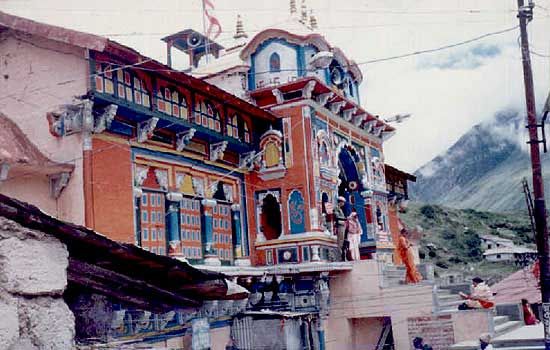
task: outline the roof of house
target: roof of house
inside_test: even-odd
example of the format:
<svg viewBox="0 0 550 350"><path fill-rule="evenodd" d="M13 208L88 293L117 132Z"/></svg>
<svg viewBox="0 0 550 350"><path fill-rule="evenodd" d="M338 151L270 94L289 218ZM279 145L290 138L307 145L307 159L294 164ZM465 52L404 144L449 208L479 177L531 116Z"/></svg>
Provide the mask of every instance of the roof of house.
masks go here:
<svg viewBox="0 0 550 350"><path fill-rule="evenodd" d="M495 301L497 304L506 303L519 303L521 299L525 298L531 303L537 303L541 302L541 293L539 288L537 279L532 272L532 268L530 267L516 272L510 275L501 281L492 286L491 289L495 294Z"/></svg>
<svg viewBox="0 0 550 350"><path fill-rule="evenodd" d="M47 38L56 41L92 50L103 51L109 41L110 40L104 37L65 28L48 24L37 22L29 19L16 16L0 11L0 29L3 27L8 28L29 34Z"/></svg>
<svg viewBox="0 0 550 350"><path fill-rule="evenodd" d="M135 68L139 67L145 69L154 71L158 74L166 77L170 79L175 79L180 83L186 84L193 87L197 90L209 97L216 97L234 108L238 108L254 116L258 116L273 121L277 118L270 112L252 104L224 90L201 79L197 78L185 73L171 68L162 63L143 55L135 50L105 37L38 22L6 13L0 11L0 32L7 30L13 30L80 47L101 52L106 52L115 56L122 58Z"/></svg>
<svg viewBox="0 0 550 350"><path fill-rule="evenodd" d="M513 242L512 240L504 238L498 236L492 235L486 234L488 235L482 235L480 236L482 239L489 240L496 242Z"/></svg>
<svg viewBox="0 0 550 350"><path fill-rule="evenodd" d="M183 305L198 305L203 300L226 300L247 298L248 293L246 289L228 281L224 274L196 269L187 263L173 258L154 254L132 244L116 242L90 229L53 218L34 206L0 194L0 216L16 222L25 227L43 232L56 238L65 244L69 252L68 281L84 288L90 288L96 292L127 301L136 301L137 305L161 309L179 308Z"/></svg>

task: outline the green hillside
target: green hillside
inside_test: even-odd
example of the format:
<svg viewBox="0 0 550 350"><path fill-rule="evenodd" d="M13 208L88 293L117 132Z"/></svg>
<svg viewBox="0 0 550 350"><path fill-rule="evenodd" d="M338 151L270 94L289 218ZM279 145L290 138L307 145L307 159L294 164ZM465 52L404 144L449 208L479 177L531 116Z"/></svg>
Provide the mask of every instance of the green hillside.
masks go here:
<svg viewBox="0 0 550 350"><path fill-rule="evenodd" d="M483 261L480 235L490 234L513 240L515 244L535 247L528 216L525 212L518 212L511 214L502 214L478 211L471 209L453 209L435 205L429 205L411 204L406 212L399 215L410 229L421 228L422 236L420 243L420 256L423 261L433 263L436 271L436 276L446 272L462 272L468 277L479 276L493 283L521 268L509 263L494 263Z"/></svg>

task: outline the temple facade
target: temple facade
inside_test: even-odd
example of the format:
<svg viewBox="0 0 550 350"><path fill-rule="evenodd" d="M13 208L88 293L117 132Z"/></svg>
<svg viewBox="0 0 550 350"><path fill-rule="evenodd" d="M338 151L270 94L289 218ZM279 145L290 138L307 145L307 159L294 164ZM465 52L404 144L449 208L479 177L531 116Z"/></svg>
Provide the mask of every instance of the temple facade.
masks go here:
<svg viewBox="0 0 550 350"><path fill-rule="evenodd" d="M303 9L299 15L292 0L289 20L248 37L239 18L233 44L227 49L190 29L165 37L168 53L167 66L114 41L0 13L0 52L11 52L5 58L8 78L0 79L0 90L11 94L0 100L0 110L41 152L51 171L39 172L36 165L25 173L12 171L22 166L3 159L1 192L36 205L55 217L89 227L111 239L136 245L147 251L191 263L200 269L222 272L251 292L244 314L220 323L218 305L211 305L211 327L224 329L223 345L232 340L241 342L243 350L259 344L248 340L262 322L289 324L285 346L307 346L312 349L357 348L361 343L380 347L393 342L404 349L410 341L406 318L432 313L432 291L429 282L418 285L404 285L401 280L388 281L388 268L399 262L394 251L396 205L402 205L410 176L391 168L392 179L387 179L383 145L396 129L361 105L359 89L364 77L358 65L316 31L316 20ZM335 213L340 198L344 217L356 212L361 233L359 241L360 262L340 261ZM178 49L189 55L190 72L172 70L172 50ZM29 72L30 66L40 66L46 69ZM388 186L398 182L400 189ZM268 309L273 315L261 314Z"/></svg>

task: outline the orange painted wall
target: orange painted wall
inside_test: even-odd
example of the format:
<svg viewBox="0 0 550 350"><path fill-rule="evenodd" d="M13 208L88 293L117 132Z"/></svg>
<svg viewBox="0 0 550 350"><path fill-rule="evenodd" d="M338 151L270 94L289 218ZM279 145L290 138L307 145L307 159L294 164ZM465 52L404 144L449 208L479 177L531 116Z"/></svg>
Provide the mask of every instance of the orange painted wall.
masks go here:
<svg viewBox="0 0 550 350"><path fill-rule="evenodd" d="M131 153L130 146L95 138L93 142L92 169L92 194L91 203L86 203L86 208L93 210L93 229L110 238L122 242L135 243L134 232L134 216L132 187L133 183Z"/></svg>

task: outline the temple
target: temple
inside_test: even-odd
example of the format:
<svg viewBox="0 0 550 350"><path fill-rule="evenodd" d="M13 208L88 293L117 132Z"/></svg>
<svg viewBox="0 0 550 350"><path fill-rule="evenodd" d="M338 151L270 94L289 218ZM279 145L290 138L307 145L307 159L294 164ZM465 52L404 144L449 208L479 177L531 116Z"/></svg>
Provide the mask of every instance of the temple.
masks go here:
<svg viewBox="0 0 550 350"><path fill-rule="evenodd" d="M35 146L1 153L0 193L32 203L54 217L85 226L116 241L133 244L150 252L188 262L198 269L223 273L251 292L245 311L232 318L207 317L210 327L226 329L223 340L238 342L243 350L272 344L274 348L296 349L299 343L310 349L352 349L368 343L373 349L391 345L404 349L416 333L410 329L415 317L431 315L433 272L428 265L421 268L423 282L405 285L404 272L396 252L399 210L404 210L408 199L407 182L415 178L385 164L383 143L394 134L395 128L360 104L359 90L365 78L358 65L319 33L317 19L302 6L300 13L292 0L289 20L248 36L239 16L233 43L224 47L190 28L165 37L168 57L167 66L113 40L0 13L0 52L11 52L3 61L6 73L0 81L0 90L9 94L0 98L1 123L5 123L18 138ZM340 198L344 217L356 211L361 233L359 240L360 261L340 261L335 214ZM172 50L181 50L189 56L189 71L173 70ZM265 324L275 327L283 322L290 329L257 339L250 336Z"/></svg>

